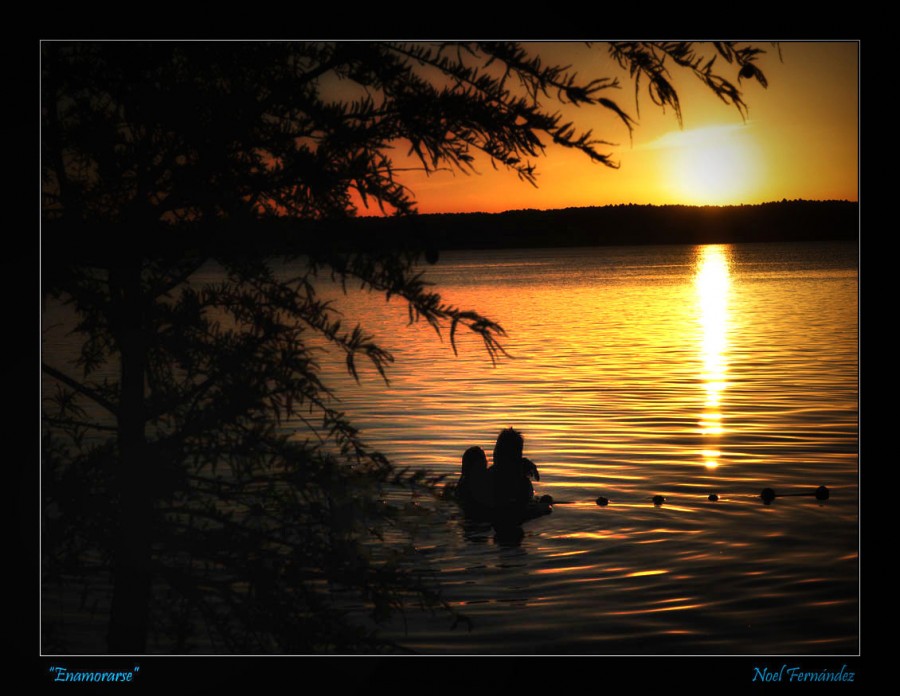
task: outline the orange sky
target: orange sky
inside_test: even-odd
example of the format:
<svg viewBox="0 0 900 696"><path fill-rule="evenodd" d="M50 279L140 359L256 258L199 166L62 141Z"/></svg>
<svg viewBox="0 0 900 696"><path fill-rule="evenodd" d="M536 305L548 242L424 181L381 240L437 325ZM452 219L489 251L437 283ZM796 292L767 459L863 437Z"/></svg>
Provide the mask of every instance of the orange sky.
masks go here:
<svg viewBox="0 0 900 696"><path fill-rule="evenodd" d="M622 166L616 170L589 162L583 155L550 146L538 163L538 188L533 187L506 170L495 171L487 159L478 162L479 175L443 172L429 176L416 172L404 173L404 182L414 191L420 213L496 211L527 208L543 209L628 203L649 204L752 204L783 198L858 200L858 44L854 42L782 42L780 61L777 48L760 43L768 52L758 62L769 82L768 88L745 81L744 99L750 109L746 121L734 107L724 104L695 79L676 81L682 105L683 128L669 109L665 114L642 93L639 119L634 108L634 89L627 76L600 50L586 50L582 44L553 43L531 44L546 60L571 64L583 76L618 76L624 87L611 96L639 122L630 143L627 129L606 110L576 109L570 113L578 125L594 130L594 136L620 144L608 149Z"/></svg>

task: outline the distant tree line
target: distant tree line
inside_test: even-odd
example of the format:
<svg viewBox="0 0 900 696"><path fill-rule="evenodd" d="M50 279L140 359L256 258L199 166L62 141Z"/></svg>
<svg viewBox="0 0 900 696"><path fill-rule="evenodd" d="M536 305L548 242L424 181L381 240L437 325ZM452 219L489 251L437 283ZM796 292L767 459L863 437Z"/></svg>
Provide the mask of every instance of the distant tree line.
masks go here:
<svg viewBox="0 0 900 696"><path fill-rule="evenodd" d="M336 243L345 251L372 251L388 248L399 250L424 250L433 262L442 250L672 244L848 240L859 238L859 207L857 202L838 200L821 201L784 200L760 204L729 206L647 205L627 204L547 210L524 209L495 213L465 213L423 214L412 217L362 217L339 221L299 221L273 220L255 223L253 236L248 238L243 224L226 223L197 230L191 242L201 248L208 238L247 253L250 246L259 255L315 251L315 239L333 249ZM51 268L55 260L68 264L74 258L100 256L113 247L117 228L109 225L107 241L95 225L93 243L63 234L45 249L44 265ZM129 239L146 249L170 244L167 238L156 233L138 241L136 231ZM308 227L307 234L298 235L298 227ZM303 240L303 249L296 248L298 237Z"/></svg>
<svg viewBox="0 0 900 696"><path fill-rule="evenodd" d="M743 206L617 205L549 210L519 210L493 214L485 213L420 215L416 232L438 249L469 249L523 247L558 247L645 244L684 244L838 240L855 240L858 236L858 203L845 201L815 201L795 200ZM381 225L388 235L395 234L391 221L372 221L369 225Z"/></svg>

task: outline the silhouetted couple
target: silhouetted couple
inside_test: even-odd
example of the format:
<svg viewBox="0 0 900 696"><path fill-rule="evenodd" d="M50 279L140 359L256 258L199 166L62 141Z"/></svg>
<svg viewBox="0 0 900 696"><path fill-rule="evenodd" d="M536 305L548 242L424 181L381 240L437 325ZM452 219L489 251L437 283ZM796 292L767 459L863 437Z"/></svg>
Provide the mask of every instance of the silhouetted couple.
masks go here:
<svg viewBox="0 0 900 696"><path fill-rule="evenodd" d="M534 501L534 491L531 479L539 480L539 474L533 462L523 456L524 441L522 435L511 427L499 433L493 452L493 465L488 467L487 458L483 449L479 447L471 447L464 453L462 461L462 473L456 489L456 496L468 512L495 513L521 509Z"/></svg>

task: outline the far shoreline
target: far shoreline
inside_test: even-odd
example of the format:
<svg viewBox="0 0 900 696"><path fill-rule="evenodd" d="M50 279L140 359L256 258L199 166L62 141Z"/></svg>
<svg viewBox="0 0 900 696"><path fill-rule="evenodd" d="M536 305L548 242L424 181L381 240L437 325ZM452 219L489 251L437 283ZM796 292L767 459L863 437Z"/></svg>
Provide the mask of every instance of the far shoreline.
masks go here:
<svg viewBox="0 0 900 696"><path fill-rule="evenodd" d="M439 250L582 247L663 244L690 244L813 241L859 241L859 203L849 201L828 201L784 200L779 202L729 206L647 205L627 204L546 210L515 210L498 213L457 213L423 214L408 218L360 218L360 224L384 240L410 241L410 235Z"/></svg>
<svg viewBox="0 0 900 696"><path fill-rule="evenodd" d="M186 223L177 229L164 224L131 228L126 223L44 222L41 227L42 268L49 273L57 264L75 262L106 267L138 252L149 258L161 255L165 257L231 256L252 257L309 255L323 257L335 254L359 252L380 255L393 252L424 253L425 261L436 262L443 251L685 244L717 244L761 242L859 241L860 219L859 202L784 200L779 202L729 206L648 205L628 204L546 210L516 210L499 213L442 213L401 216L361 216L315 220L281 218Z"/></svg>

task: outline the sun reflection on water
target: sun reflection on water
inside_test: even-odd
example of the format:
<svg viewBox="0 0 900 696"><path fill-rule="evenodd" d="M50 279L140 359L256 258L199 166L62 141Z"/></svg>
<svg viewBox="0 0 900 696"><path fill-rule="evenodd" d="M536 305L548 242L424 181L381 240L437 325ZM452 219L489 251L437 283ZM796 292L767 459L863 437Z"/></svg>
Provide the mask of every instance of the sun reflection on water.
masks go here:
<svg viewBox="0 0 900 696"><path fill-rule="evenodd" d="M701 379L705 393L705 404L699 420L699 429L705 440L700 455L705 466L710 469L718 467L721 457L718 440L725 432L721 407L722 395L727 385L728 309L730 248L726 245L707 245L699 248L696 260L695 288L697 295L700 329L700 356L702 363Z"/></svg>

